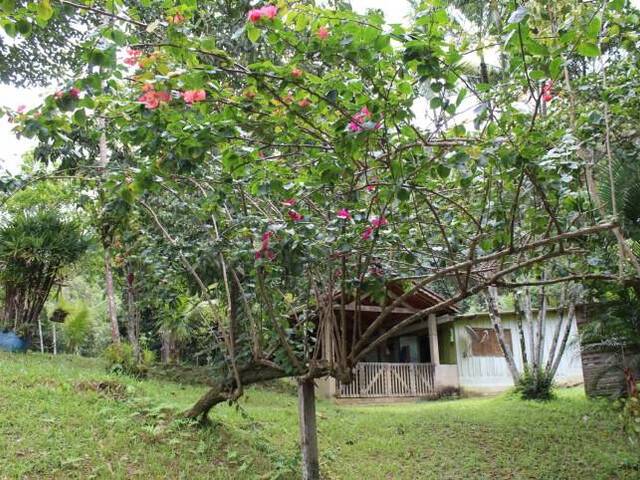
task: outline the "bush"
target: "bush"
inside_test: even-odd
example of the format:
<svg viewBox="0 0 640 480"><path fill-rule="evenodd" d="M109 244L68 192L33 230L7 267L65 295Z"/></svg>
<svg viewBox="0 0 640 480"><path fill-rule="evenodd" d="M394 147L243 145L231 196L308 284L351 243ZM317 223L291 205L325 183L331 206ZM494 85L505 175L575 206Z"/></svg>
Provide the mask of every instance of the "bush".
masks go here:
<svg viewBox="0 0 640 480"><path fill-rule="evenodd" d="M103 357L107 363L107 370L111 373L115 373L129 375L139 378L143 378L147 376L149 370L155 360L155 355L153 351L146 349L142 349L140 356L140 360L136 361L133 348L129 343L123 342L122 343L109 345L103 352Z"/></svg>
<svg viewBox="0 0 640 480"><path fill-rule="evenodd" d="M552 375L545 370L540 368L535 369L525 369L524 373L521 375L515 389L518 394L524 399L531 400L537 400L546 401L554 398L554 384Z"/></svg>
<svg viewBox="0 0 640 480"><path fill-rule="evenodd" d="M629 441L633 445L637 445L640 441L640 396L636 395L620 399L616 402L621 410L620 417L623 424L623 429Z"/></svg>

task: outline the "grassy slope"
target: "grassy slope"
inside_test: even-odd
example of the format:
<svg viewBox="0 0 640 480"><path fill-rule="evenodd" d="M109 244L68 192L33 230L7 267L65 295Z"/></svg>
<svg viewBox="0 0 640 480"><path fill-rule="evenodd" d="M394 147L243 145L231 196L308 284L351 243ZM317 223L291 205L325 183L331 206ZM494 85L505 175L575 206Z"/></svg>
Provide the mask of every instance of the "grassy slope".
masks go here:
<svg viewBox="0 0 640 480"><path fill-rule="evenodd" d="M154 381L139 382L125 378L108 377L97 360L65 356L13 355L0 353L0 479L27 478L191 478L296 478L297 446L296 397L263 389L250 389L239 410L226 406L216 408L214 415L217 425L205 430L175 420L172 412L186 408L204 389ZM329 478L352 479L457 479L462 478L521 479L588 479L639 478L638 453L624 443L615 414L605 402L587 402L579 388L561 392L559 399L547 404L520 401L509 397L383 406L336 407L326 402L319 402L319 430L323 472ZM111 379L126 384L127 391L117 399L77 388L78 382Z"/></svg>

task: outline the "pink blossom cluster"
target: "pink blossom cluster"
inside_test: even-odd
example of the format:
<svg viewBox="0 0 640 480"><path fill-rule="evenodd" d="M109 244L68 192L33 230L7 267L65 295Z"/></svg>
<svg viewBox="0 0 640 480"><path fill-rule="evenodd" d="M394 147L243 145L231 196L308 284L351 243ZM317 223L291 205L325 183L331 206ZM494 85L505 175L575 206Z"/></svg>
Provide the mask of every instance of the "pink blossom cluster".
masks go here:
<svg viewBox="0 0 640 480"><path fill-rule="evenodd" d="M206 97L206 92L202 89L198 89L196 90L187 90L182 93L182 96L186 104L191 104L199 102L204 101Z"/></svg>
<svg viewBox="0 0 640 480"><path fill-rule="evenodd" d="M324 26L320 26L316 33L317 35L320 40L326 40L330 36L330 32L328 28Z"/></svg>
<svg viewBox="0 0 640 480"><path fill-rule="evenodd" d="M265 258L272 261L275 257L275 253L270 247L270 239L275 234L271 231L266 231L262 236L261 244L261 248L255 252L255 259Z"/></svg>
<svg viewBox="0 0 640 480"><path fill-rule="evenodd" d="M54 98L56 99L60 99L67 95L74 99L79 99L80 94L81 92L78 88L74 87L73 87L66 91L58 91L54 94Z"/></svg>
<svg viewBox="0 0 640 480"><path fill-rule="evenodd" d="M373 217L370 222L370 226L366 227L361 236L365 240L370 239L374 231L388 224L387 219L383 216L379 217Z"/></svg>
<svg viewBox="0 0 640 480"><path fill-rule="evenodd" d="M138 98L138 101L144 105L148 109L152 110L157 108L163 103L168 103L171 99L171 94L167 91L156 91L154 85L147 83L143 87L143 95Z"/></svg>
<svg viewBox="0 0 640 480"><path fill-rule="evenodd" d="M130 66L135 66L133 65L139 64L140 58L143 53L141 50L138 50L130 48L126 50L128 56L124 59L124 63Z"/></svg>
<svg viewBox="0 0 640 480"><path fill-rule="evenodd" d="M553 81L551 80L547 80L543 86L542 89L542 97L544 101L548 103L549 102L553 99Z"/></svg>
<svg viewBox="0 0 640 480"><path fill-rule="evenodd" d="M357 114L353 115L350 122L347 127L350 132L357 133L362 132L365 128L365 124L371 121L372 117L372 113L369 111L368 107L364 106ZM377 129L381 128L381 123L379 122L375 124L374 129Z"/></svg>
<svg viewBox="0 0 640 480"><path fill-rule="evenodd" d="M255 24L256 23L264 18L271 20L277 16L278 10L276 6L272 5L268 5L258 9L253 9L249 11L247 17L250 22Z"/></svg>

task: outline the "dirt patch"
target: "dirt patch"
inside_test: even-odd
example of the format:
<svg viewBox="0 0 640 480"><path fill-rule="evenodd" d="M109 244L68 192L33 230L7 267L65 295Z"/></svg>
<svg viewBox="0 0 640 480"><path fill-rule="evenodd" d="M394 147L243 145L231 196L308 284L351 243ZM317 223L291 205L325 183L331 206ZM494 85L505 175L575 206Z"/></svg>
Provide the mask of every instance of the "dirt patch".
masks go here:
<svg viewBox="0 0 640 480"><path fill-rule="evenodd" d="M93 391L104 397L119 400L125 400L128 396L128 390L126 385L113 380L103 380L99 381L80 381L75 384L75 390L79 392L84 392Z"/></svg>

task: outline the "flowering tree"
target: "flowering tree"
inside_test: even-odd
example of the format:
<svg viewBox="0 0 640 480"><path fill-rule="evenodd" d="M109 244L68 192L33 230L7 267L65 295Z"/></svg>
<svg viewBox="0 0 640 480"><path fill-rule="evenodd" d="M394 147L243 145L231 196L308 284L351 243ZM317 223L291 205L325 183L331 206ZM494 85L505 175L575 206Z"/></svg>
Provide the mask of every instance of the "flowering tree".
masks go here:
<svg viewBox="0 0 640 480"><path fill-rule="evenodd" d="M103 17L106 22L96 39L81 46L87 67L37 110L16 114L18 133L39 139L38 157L91 177L96 147L104 131L112 159L105 182L108 193L125 217L135 211L148 220L144 234L161 238L174 254L164 261L180 266L195 284L202 299L217 313L211 355L217 359L212 388L186 415L204 418L216 403L239 398L245 384L277 377L297 376L306 387L315 378L328 375L349 383L352 367L387 338L436 311L542 265L560 265L570 277L602 274L583 262L585 250L617 224L593 217L590 202L582 187L582 166L571 130L571 70L600 54L602 20L621 23L624 13L622 2L580 8L576 14L561 1L551 15L532 1L532 8L502 6L507 15L495 46L502 69L491 85L483 72L478 78L468 62L483 47L441 0L421 2L412 26L388 25L376 11L360 16L345 8L322 9L310 2L284 1L247 10L241 28L230 37L211 34L195 1L103 7L89 3L45 2L4 13L10 23L17 18L46 22L62 4ZM448 299L389 326L390 312L418 288L447 284ZM359 307L364 296L382 296L390 279L404 286L404 293L384 308L372 323L362 323ZM354 325L347 325L346 301L355 304ZM557 28L570 19L574 26L560 35ZM234 42L251 42L246 51L229 46ZM184 225L175 224L177 211ZM419 107L426 97L430 108Z"/></svg>

